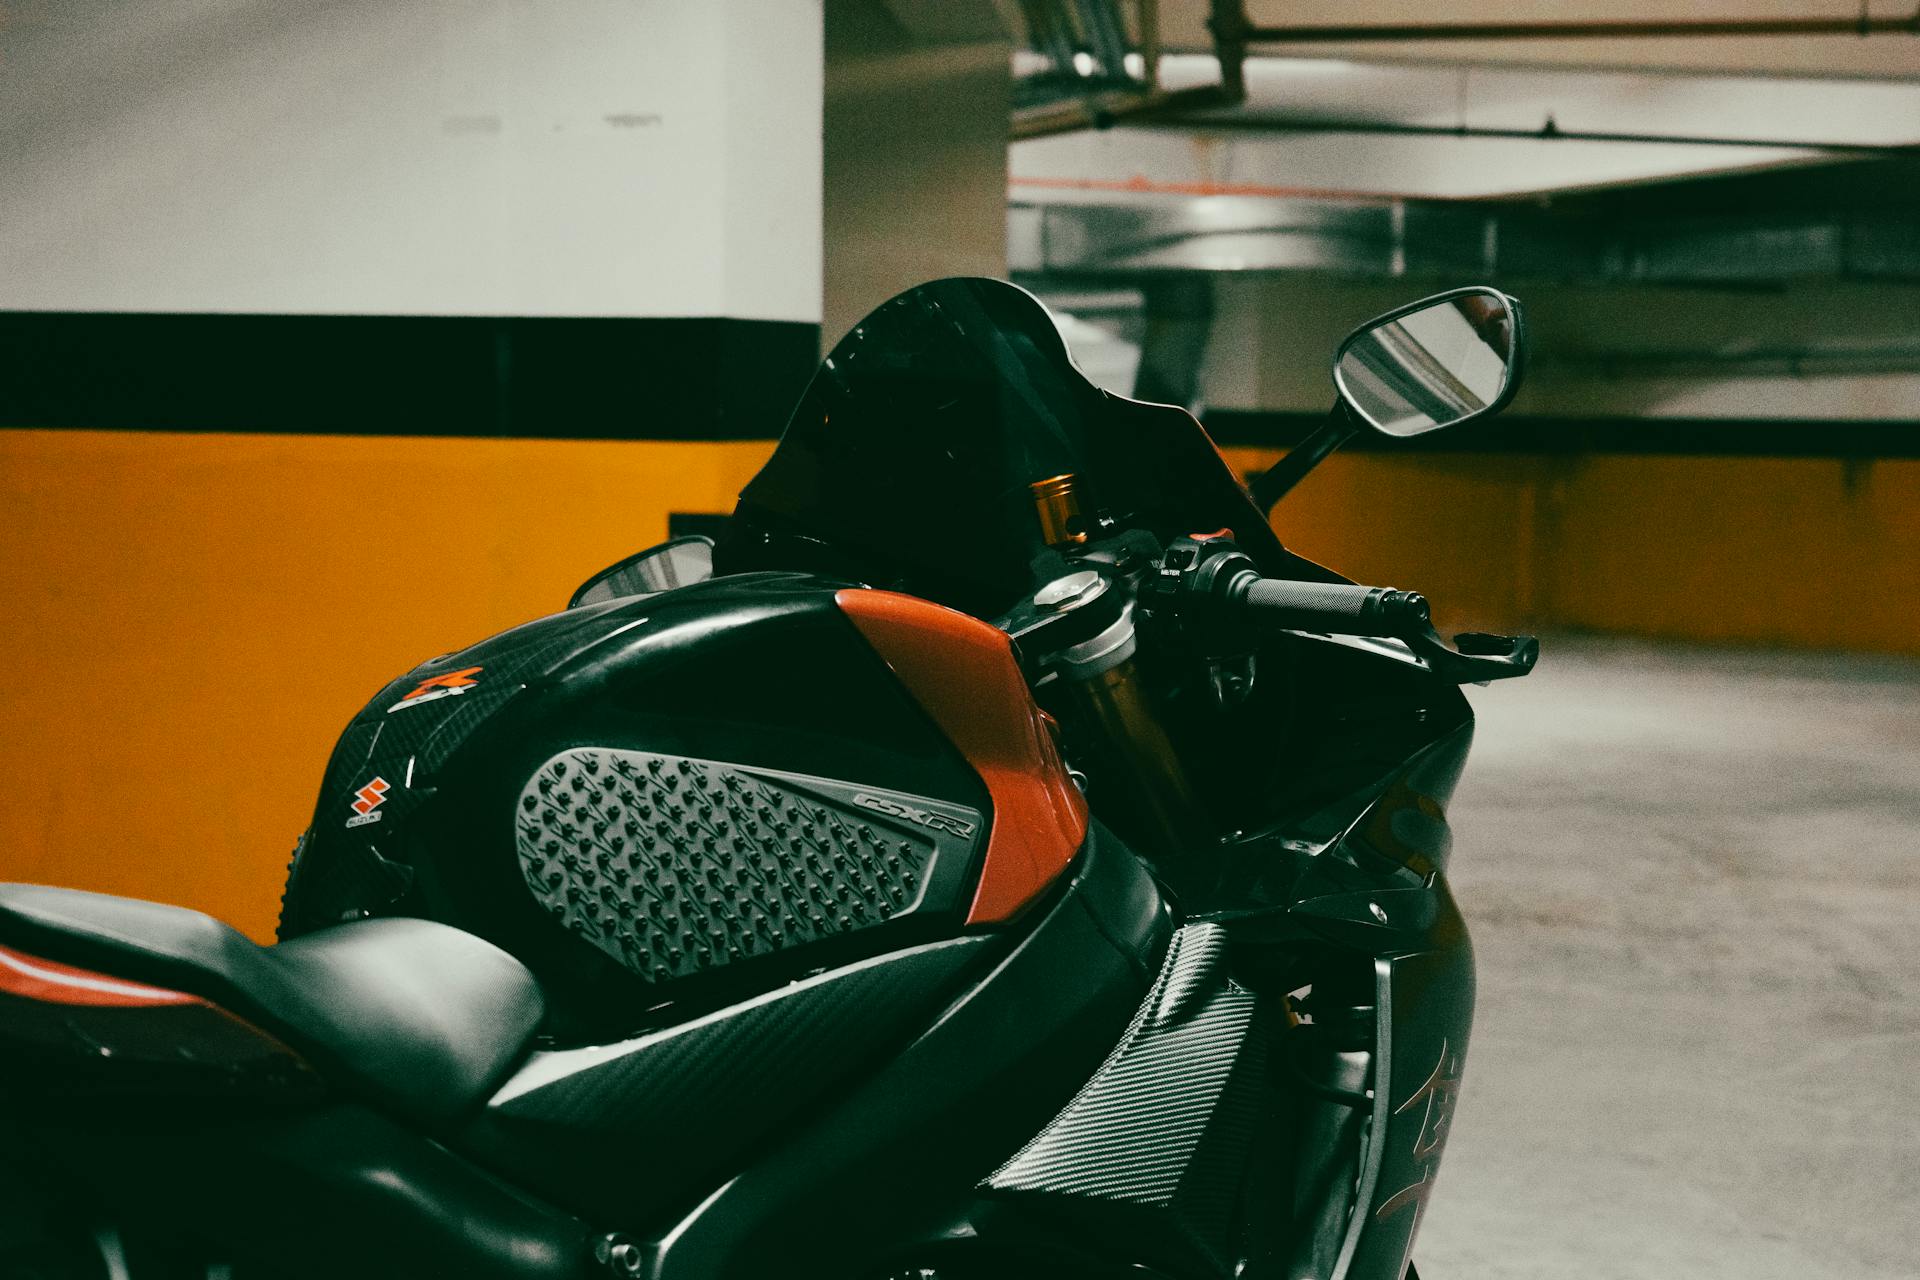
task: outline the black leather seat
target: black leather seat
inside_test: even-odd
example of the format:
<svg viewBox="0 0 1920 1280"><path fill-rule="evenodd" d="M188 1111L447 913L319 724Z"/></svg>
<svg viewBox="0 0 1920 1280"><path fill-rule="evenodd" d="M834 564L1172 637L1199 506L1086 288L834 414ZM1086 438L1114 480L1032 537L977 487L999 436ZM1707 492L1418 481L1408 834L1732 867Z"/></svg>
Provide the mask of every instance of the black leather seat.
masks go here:
<svg viewBox="0 0 1920 1280"><path fill-rule="evenodd" d="M0 884L0 943L45 959L200 996L281 1038L329 1078L404 1118L435 1127L480 1103L525 1054L545 1010L537 982L517 960L484 940L445 925L416 919L379 919L344 925L261 948L223 923L191 910L138 900L36 885Z"/></svg>

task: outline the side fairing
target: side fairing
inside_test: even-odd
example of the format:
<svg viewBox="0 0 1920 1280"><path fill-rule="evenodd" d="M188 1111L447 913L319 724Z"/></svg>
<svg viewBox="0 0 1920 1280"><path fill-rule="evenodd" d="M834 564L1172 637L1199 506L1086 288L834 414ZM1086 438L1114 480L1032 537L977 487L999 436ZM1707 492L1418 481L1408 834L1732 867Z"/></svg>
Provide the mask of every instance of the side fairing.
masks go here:
<svg viewBox="0 0 1920 1280"><path fill-rule="evenodd" d="M973 923L1001 923L1047 888L1079 849L1086 818L999 631L920 601L911 603L974 628L929 659L947 694L929 694L926 674L896 670L836 597L878 595L804 575L759 572L555 615L428 664L389 686L351 724L328 771L316 817L294 865L283 910L282 937L368 914L418 914L476 932L522 958L547 986L563 1039L625 1032L644 1020L747 995L814 969L962 933L990 884L995 909ZM992 780L1025 750L1052 821L1050 837L1034 833L1032 796ZM941 717L955 698L983 704L972 728L990 727L985 746ZM991 689L963 678L995 659L1007 670Z"/></svg>
<svg viewBox="0 0 1920 1280"><path fill-rule="evenodd" d="M875 957L776 989L697 1019L605 1045L536 1052L457 1141L463 1149L528 1189L598 1219L632 1228L678 1200L699 1199L711 1183L769 1133L803 1121L827 1091L869 1071L915 1035L991 948L991 939L952 939Z"/></svg>
<svg viewBox="0 0 1920 1280"><path fill-rule="evenodd" d="M993 924L1011 919L1056 881L1080 847L1088 827L1088 806L1058 753L1051 726L1030 695L1006 634L976 619L914 597L879 591L842 591L835 600L979 774L992 796L995 814L978 887L968 915L968 924Z"/></svg>

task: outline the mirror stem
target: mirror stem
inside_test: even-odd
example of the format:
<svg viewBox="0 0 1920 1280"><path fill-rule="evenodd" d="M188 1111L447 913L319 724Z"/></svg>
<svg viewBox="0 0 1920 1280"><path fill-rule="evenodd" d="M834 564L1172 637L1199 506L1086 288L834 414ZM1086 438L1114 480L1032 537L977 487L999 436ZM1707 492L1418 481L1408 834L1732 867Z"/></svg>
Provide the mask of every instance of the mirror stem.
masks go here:
<svg viewBox="0 0 1920 1280"><path fill-rule="evenodd" d="M1252 497L1262 512L1270 516L1275 505L1313 469L1335 450L1355 435L1362 424L1347 407L1344 400L1337 400L1326 423L1297 444L1275 465L1254 479L1250 486Z"/></svg>

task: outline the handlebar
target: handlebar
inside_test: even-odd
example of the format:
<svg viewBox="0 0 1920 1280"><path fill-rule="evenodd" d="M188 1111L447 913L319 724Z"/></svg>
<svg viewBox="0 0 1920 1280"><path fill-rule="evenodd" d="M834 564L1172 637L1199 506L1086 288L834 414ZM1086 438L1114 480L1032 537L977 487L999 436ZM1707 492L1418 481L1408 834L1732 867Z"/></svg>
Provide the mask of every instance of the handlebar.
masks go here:
<svg viewBox="0 0 1920 1280"><path fill-rule="evenodd" d="M1433 629L1429 604L1420 593L1359 585L1305 582L1255 577L1238 590L1239 607L1249 622L1263 630L1298 630L1337 634L1401 639L1437 674L1460 683L1526 676L1538 659L1538 640L1529 636L1508 637L1471 632L1457 636L1451 647Z"/></svg>
<svg viewBox="0 0 1920 1280"><path fill-rule="evenodd" d="M1401 640L1439 676L1460 684L1526 676L1538 659L1538 641L1533 637L1464 633L1449 646L1432 628L1430 604L1420 593L1353 584L1313 582L1261 577L1251 558L1222 538L1206 537L1176 540L1151 585L1154 600L1172 607L1176 616L1261 631L1291 630Z"/></svg>
<svg viewBox="0 0 1920 1280"><path fill-rule="evenodd" d="M1318 631L1326 633L1371 636L1398 636L1406 627L1428 624L1431 615L1427 600L1418 593L1352 584L1294 581L1241 574L1228 591L1249 619L1270 628Z"/></svg>

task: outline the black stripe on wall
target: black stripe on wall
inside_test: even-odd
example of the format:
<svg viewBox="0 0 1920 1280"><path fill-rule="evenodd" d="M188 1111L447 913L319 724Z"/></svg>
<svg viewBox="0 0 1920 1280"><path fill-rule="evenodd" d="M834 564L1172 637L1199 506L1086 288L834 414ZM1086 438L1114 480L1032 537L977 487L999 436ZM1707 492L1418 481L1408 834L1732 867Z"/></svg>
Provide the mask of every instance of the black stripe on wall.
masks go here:
<svg viewBox="0 0 1920 1280"><path fill-rule="evenodd" d="M581 438L764 439L777 437L819 360L817 324L713 318L517 318L0 312L0 426L354 434L399 434Z"/></svg>
<svg viewBox="0 0 1920 1280"><path fill-rule="evenodd" d="M819 327L814 324L717 318L515 318L0 312L0 427L696 440L775 439L818 362ZM1703 454L1920 458L1920 422L1870 422L1523 417L1508 415L1410 440L1392 441L1364 432L1345 448L1461 452ZM1212 410L1204 420L1216 443L1289 447L1325 422L1318 413Z"/></svg>
<svg viewBox="0 0 1920 1280"><path fill-rule="evenodd" d="M1342 452L1378 450L1404 451L1554 454L1600 453L1883 458L1920 458L1920 422L1881 422L1628 418L1592 419L1506 415L1407 439L1394 439L1363 431L1342 448ZM1291 447L1326 422L1325 414L1223 410L1211 410L1204 414L1204 424L1217 445Z"/></svg>

